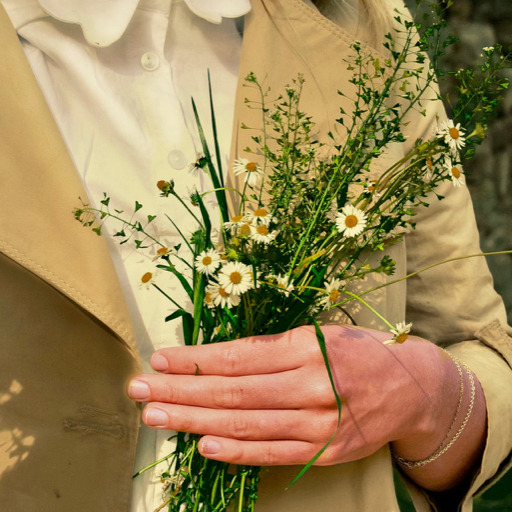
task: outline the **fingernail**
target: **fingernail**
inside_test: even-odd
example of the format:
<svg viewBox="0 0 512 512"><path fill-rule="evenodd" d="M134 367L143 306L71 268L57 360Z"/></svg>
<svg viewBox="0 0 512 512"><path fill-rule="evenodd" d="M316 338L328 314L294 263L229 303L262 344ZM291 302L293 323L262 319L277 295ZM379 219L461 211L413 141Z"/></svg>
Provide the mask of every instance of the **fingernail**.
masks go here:
<svg viewBox="0 0 512 512"><path fill-rule="evenodd" d="M166 371L168 368L168 363L167 359L163 356L159 354L154 354L151 358L151 365L154 370L159 371Z"/></svg>
<svg viewBox="0 0 512 512"><path fill-rule="evenodd" d="M201 444L201 448L200 450L203 455L215 455L219 453L221 449L221 446L219 442L213 440L209 440L207 441L203 441Z"/></svg>
<svg viewBox="0 0 512 512"><path fill-rule="evenodd" d="M146 411L145 417L145 422L148 426L157 427L164 427L169 423L169 418L166 412L160 409L156 408L151 408Z"/></svg>
<svg viewBox="0 0 512 512"><path fill-rule="evenodd" d="M146 383L139 380L133 379L129 384L128 389L128 393L131 398L137 400L142 400L140 401L148 400L150 396L150 391L149 387Z"/></svg>

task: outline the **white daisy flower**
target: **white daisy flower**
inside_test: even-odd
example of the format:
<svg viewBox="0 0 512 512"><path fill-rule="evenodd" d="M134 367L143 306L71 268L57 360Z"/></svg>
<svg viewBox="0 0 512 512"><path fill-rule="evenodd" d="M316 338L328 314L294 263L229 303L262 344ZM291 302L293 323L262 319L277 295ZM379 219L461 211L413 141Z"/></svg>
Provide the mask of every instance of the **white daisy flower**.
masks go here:
<svg viewBox="0 0 512 512"><path fill-rule="evenodd" d="M240 295L253 288L254 287L253 278L253 273L251 267L240 262L229 262L220 269L218 277L219 284L228 294Z"/></svg>
<svg viewBox="0 0 512 512"><path fill-rule="evenodd" d="M465 177L462 171L460 166L458 164L454 164L452 158L446 155L444 163L446 169L451 179L454 186L459 187L465 184Z"/></svg>
<svg viewBox="0 0 512 512"><path fill-rule="evenodd" d="M450 119L442 124L439 129L437 133L437 137L443 137L445 142L450 148L454 152L465 146L465 142L464 131L461 127L460 123L454 124L453 120Z"/></svg>
<svg viewBox="0 0 512 512"><path fill-rule="evenodd" d="M265 244L269 244L271 242L275 239L277 235L277 231L270 231L268 227L262 223L258 225L250 225L251 233L251 239L257 242Z"/></svg>
<svg viewBox="0 0 512 512"><path fill-rule="evenodd" d="M158 272L159 271L151 272L148 271L142 275L140 279L139 286L141 288L149 289L155 282L155 278Z"/></svg>
<svg viewBox="0 0 512 512"><path fill-rule="evenodd" d="M222 308L226 307L230 308L239 305L240 301L240 296L227 292L222 286L217 283L212 283L206 286L205 293L205 298L204 300L206 305L211 308L217 306Z"/></svg>
<svg viewBox="0 0 512 512"><path fill-rule="evenodd" d="M348 237L353 237L359 235L365 228L367 221L366 216L363 211L347 203L337 215L335 220L338 231Z"/></svg>
<svg viewBox="0 0 512 512"><path fill-rule="evenodd" d="M218 267L220 266L221 262L221 256L216 250L212 249L208 249L201 252L195 259L195 263L194 265L197 271L207 276L213 274Z"/></svg>
<svg viewBox="0 0 512 512"><path fill-rule="evenodd" d="M365 183L363 191L365 194L374 195L375 198L379 198L382 194L376 193L376 188L377 180L375 179L370 179L365 182Z"/></svg>
<svg viewBox="0 0 512 512"><path fill-rule="evenodd" d="M460 187L464 185L465 185L465 177L459 165L452 165L449 170L451 177L452 182L455 187Z"/></svg>
<svg viewBox="0 0 512 512"><path fill-rule="evenodd" d="M249 160L245 158L235 160L233 170L236 175L245 174L245 181L248 185L252 187L258 184L259 178L263 175L263 171L260 166L256 163Z"/></svg>
<svg viewBox="0 0 512 512"><path fill-rule="evenodd" d="M423 179L425 183L428 183L432 180L433 176L433 162L431 156L427 157L425 161L425 165L423 166L422 170L424 173Z"/></svg>
<svg viewBox="0 0 512 512"><path fill-rule="evenodd" d="M284 296L289 296L290 293L294 290L294 286L293 284L289 284L289 280L288 276L276 275L270 275L269 274L268 279L274 281L276 286L286 295Z"/></svg>
<svg viewBox="0 0 512 512"><path fill-rule="evenodd" d="M170 252L169 248L165 247L160 247L156 252L152 260L155 261L165 256L167 256L171 253Z"/></svg>
<svg viewBox="0 0 512 512"><path fill-rule="evenodd" d="M229 221L224 223L224 228L228 230L231 234L240 236L245 237L249 236L251 233L250 223L244 215L239 215L234 217Z"/></svg>
<svg viewBox="0 0 512 512"><path fill-rule="evenodd" d="M233 233L234 232L244 224L247 222L244 216L242 215L238 215L233 217L232 217L230 221L226 222L223 224L225 229L228 230Z"/></svg>
<svg viewBox="0 0 512 512"><path fill-rule="evenodd" d="M325 283L325 289L326 293L324 297L320 300L320 304L327 308L339 302L342 294L341 295L340 289L344 287L344 283L342 280L335 278Z"/></svg>
<svg viewBox="0 0 512 512"><path fill-rule="evenodd" d="M247 212L246 219L251 223L259 223L264 225L268 227L272 221L276 221L275 220L267 209L263 207L261 207L252 212Z"/></svg>
<svg viewBox="0 0 512 512"><path fill-rule="evenodd" d="M396 324L395 328L390 330L394 337L390 340L384 341L383 344L387 345L400 344L404 343L408 339L408 335L412 326L412 323L399 322L401 323Z"/></svg>

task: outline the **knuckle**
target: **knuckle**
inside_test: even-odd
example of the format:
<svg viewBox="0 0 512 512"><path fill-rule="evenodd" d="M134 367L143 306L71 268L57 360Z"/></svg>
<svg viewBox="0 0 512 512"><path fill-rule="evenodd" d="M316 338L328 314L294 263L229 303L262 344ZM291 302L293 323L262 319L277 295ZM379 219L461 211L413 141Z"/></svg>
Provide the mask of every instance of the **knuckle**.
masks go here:
<svg viewBox="0 0 512 512"><path fill-rule="evenodd" d="M267 445L261 452L261 456L260 456L262 463L261 465L266 466L274 466L279 464L280 462L278 455L274 450L272 445Z"/></svg>
<svg viewBox="0 0 512 512"><path fill-rule="evenodd" d="M173 385L170 379L165 379L163 387L163 392L162 401L173 404L177 404L181 403L181 395L178 387Z"/></svg>
<svg viewBox="0 0 512 512"><path fill-rule="evenodd" d="M251 428L250 424L247 420L242 413L238 413L233 414L230 420L229 427L230 433L234 438L241 439L246 439L250 437L251 432Z"/></svg>
<svg viewBox="0 0 512 512"><path fill-rule="evenodd" d="M242 387L238 385L234 384L226 384L221 386L219 390L214 394L213 399L214 405L218 408L233 409L240 408L243 402L244 398L244 393Z"/></svg>
<svg viewBox="0 0 512 512"><path fill-rule="evenodd" d="M334 435L338 432L339 428L337 416L337 413L333 413L330 411L316 417L314 433L313 431L308 439L312 442L324 444Z"/></svg>
<svg viewBox="0 0 512 512"><path fill-rule="evenodd" d="M336 404L336 400L332 386L329 380L325 378L321 378L315 383L311 383L310 391L312 395L312 402L317 406L322 407L329 408Z"/></svg>
<svg viewBox="0 0 512 512"><path fill-rule="evenodd" d="M235 343L230 344L226 344L226 348L223 352L221 358L222 358L221 362L226 369L231 373L236 373L240 368L242 360L240 349Z"/></svg>

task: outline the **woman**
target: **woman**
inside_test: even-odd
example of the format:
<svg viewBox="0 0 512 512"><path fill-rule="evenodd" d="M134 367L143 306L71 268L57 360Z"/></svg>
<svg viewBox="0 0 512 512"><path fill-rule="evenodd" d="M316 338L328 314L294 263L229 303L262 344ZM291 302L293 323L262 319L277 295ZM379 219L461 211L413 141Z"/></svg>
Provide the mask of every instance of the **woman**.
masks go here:
<svg viewBox="0 0 512 512"><path fill-rule="evenodd" d="M362 11L373 16L346 24L348 10L334 11L330 2L318 6L332 21L310 4L298 0L260 1L233 3L132 1L98 6L92 3L10 0L3 2L22 40L23 47L73 159L72 165L12 34L1 28L5 81L15 85L2 93L3 170L7 168L2 201L3 262L5 346L1 424L7 452L0 487L4 508L15 511L31 506L51 510L124 510L146 511L159 505L161 489L150 472L130 489L131 460L136 439L137 409L123 394L126 381L139 370L138 349L146 373L131 380L130 397L148 403L142 418L159 432L143 428L138 444L137 469L168 450L163 442L171 429L184 429L205 434L200 448L205 455L225 461L278 466L263 472L259 510L396 510L389 442L398 458L428 462L415 469L404 467L420 510L429 510L428 502L440 501L439 510L455 510L452 500L470 510L471 496L494 476L510 452L512 405L503 390L512 386L508 335L493 319L505 317L482 259L441 268L407 283L407 316L422 339L383 349L382 341L387 337L369 317L357 316L361 329L333 325L324 330L346 411L339 431L326 456L289 491L283 490L298 470L327 440L335 424L336 410L314 336L305 328L273 338L190 351L179 347L179 335L162 322L168 310L138 286L149 261L127 247L109 247L125 294L123 299L102 240L93 239L66 215L86 193L72 171L74 164L92 201L99 201L103 191L114 191L121 210L137 199L152 212L164 212L168 205L153 197L154 184L164 173L185 193L189 186L203 186L199 177L186 174L187 163L194 161L199 146L194 134L188 96L195 96L200 111L207 111L205 68L211 68L221 133L230 134L234 109L233 156L241 156L248 136L239 123L255 124L242 102L246 92L236 80L250 71L267 78L270 86L278 90L300 71L306 76L302 108L315 118L320 134L331 130L340 105L337 91L348 83L341 63L355 35L372 43L384 17L379 2L365 2ZM465 192L420 212L417 229L394 252L400 276L408 263L417 269L455 254L475 253L476 233ZM390 321L405 320L405 289L389 289L373 299ZM442 455L436 453L454 417L459 430L469 410L469 419L454 444ZM410 141L430 131L437 111L411 124ZM472 370L462 371L432 343L445 345ZM202 369L201 385L193 381L196 364ZM157 375L148 375L152 350L161 349L151 360ZM239 17L247 12L242 41ZM173 232L160 234L172 241ZM128 301L130 321L123 302Z"/></svg>

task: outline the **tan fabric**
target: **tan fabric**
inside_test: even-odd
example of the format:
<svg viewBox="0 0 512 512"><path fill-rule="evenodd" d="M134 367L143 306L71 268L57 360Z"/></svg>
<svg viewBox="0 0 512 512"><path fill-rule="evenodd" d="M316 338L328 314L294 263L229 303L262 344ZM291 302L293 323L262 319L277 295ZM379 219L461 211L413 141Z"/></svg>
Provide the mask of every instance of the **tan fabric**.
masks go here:
<svg viewBox="0 0 512 512"><path fill-rule="evenodd" d="M71 510L118 511L127 509L140 409L125 396L125 385L130 376L140 371L128 316L104 240L81 228L70 213L84 193L66 150L26 61L17 38L1 8L0 49L2 53L0 100L0 167L2 177L0 191L0 347L0 509L6 511L39 510L43 512L67 512Z"/></svg>
<svg viewBox="0 0 512 512"><path fill-rule="evenodd" d="M129 321L104 243L71 219L70 211L83 191L7 19L0 19L1 79L6 86L0 88L0 125L2 185L0 189L0 246L4 254L0 261L0 304L2 361L0 371L0 443L4 452L0 457L0 505L2 510L91 511L126 512L138 409L124 396L124 383L138 368ZM512 446L512 370L512 343L501 326L505 320L503 307L491 287L491 280L482 257L430 271L408 282L408 319L413 321L419 333L435 342L446 344L475 371L484 388L489 415L489 436L483 465L471 492L475 492L496 476L501 462L509 456ZM246 21L241 76L253 70L260 78L270 71L266 82L277 92L300 71L306 75L303 109L314 116L321 133L333 129L341 99L336 89L349 87L341 60L349 55L350 35L300 0L253 0L253 11ZM312 469L293 489L283 491L298 468L276 468L263 473L259 511L397 511L389 453L385 447L367 460L336 467ZM444 258L477 251L477 236L468 196L464 192L422 211L418 228L399 249L412 269ZM250 125L258 122L242 104L248 89L240 87L237 103L234 153L243 156L242 149L250 144L250 132L237 129L241 120ZM404 305L405 290L393 286L376 301ZM410 140L430 129L431 117L415 124ZM421 491L413 488L419 511L431 510ZM394 159L402 148L395 148L388 159ZM398 275L406 271L404 259ZM471 510L469 499L462 510ZM361 324L369 325L361 315Z"/></svg>

